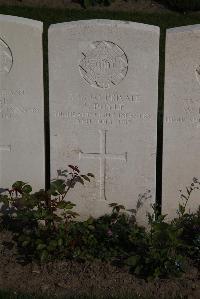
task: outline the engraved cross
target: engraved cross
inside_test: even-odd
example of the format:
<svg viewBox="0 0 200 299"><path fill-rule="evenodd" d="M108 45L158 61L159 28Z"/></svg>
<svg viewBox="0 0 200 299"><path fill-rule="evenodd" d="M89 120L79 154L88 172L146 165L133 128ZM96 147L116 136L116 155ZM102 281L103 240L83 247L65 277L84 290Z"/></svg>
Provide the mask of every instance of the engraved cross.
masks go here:
<svg viewBox="0 0 200 299"><path fill-rule="evenodd" d="M107 136L107 131L105 130L99 130L100 138L100 149L99 153L84 153L80 152L79 155L79 160L82 159L98 159L100 163L100 200L106 200L106 192L105 188L106 176L106 160L120 160L126 162L127 162L127 152L123 154L111 154L107 153L107 144L106 140Z"/></svg>

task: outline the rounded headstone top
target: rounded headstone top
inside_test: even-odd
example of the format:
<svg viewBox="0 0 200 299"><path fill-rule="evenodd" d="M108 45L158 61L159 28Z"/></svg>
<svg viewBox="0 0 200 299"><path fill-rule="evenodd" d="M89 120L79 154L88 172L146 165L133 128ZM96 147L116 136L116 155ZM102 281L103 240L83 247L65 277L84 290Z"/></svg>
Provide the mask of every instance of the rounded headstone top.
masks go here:
<svg viewBox="0 0 200 299"><path fill-rule="evenodd" d="M142 23L138 23L129 21L113 20L105 19L94 19L90 20L83 20L67 22L52 24L49 29L51 31L55 29L83 27L86 26L114 26L119 27L117 26L124 27L131 28L131 29L147 31L152 31L158 34L160 33L160 29L158 26L150 25Z"/></svg>
<svg viewBox="0 0 200 299"><path fill-rule="evenodd" d="M176 27L167 29L167 33L185 33L189 32L192 33L190 32L200 31L200 24L195 24L197 25L192 25L184 26Z"/></svg>
<svg viewBox="0 0 200 299"><path fill-rule="evenodd" d="M0 13L0 22L4 22L15 23L29 26L35 28L39 28L37 29L43 30L43 23L39 21L31 19L14 16L8 15L1 15Z"/></svg>

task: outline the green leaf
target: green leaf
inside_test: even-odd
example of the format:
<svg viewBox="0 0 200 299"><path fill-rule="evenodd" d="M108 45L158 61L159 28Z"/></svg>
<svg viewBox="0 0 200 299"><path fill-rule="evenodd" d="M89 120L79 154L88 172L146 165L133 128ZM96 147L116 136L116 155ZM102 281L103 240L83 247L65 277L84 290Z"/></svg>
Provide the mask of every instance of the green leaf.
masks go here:
<svg viewBox="0 0 200 299"><path fill-rule="evenodd" d="M24 186L28 183L24 183L23 181L16 181L12 186L13 190L14 189L22 190L23 186Z"/></svg>
<svg viewBox="0 0 200 299"><path fill-rule="evenodd" d="M40 244L35 248L38 250L42 250L47 247L46 246L45 244Z"/></svg>
<svg viewBox="0 0 200 299"><path fill-rule="evenodd" d="M90 182L90 181L89 177L85 175L81 175L81 177L85 179L85 180Z"/></svg>
<svg viewBox="0 0 200 299"><path fill-rule="evenodd" d="M67 211L67 214L73 216L74 218L78 216L79 216L79 214L73 211L69 211L71 210Z"/></svg>
<svg viewBox="0 0 200 299"><path fill-rule="evenodd" d="M47 250L43 250L40 256L40 258L42 262L46 260L47 260L48 256L48 254Z"/></svg>
<svg viewBox="0 0 200 299"><path fill-rule="evenodd" d="M56 196L60 194L64 193L66 185L64 180L60 179L56 180L55 180L51 182L50 189L52 195L55 196Z"/></svg>
<svg viewBox="0 0 200 299"><path fill-rule="evenodd" d="M184 215L185 211L185 207L183 205L179 204L179 213L182 215Z"/></svg>
<svg viewBox="0 0 200 299"><path fill-rule="evenodd" d="M22 243L22 247L25 247L31 242L27 240Z"/></svg>
<svg viewBox="0 0 200 299"><path fill-rule="evenodd" d="M93 232L95 230L95 226L91 225L88 225L88 229L92 230Z"/></svg>
<svg viewBox="0 0 200 299"><path fill-rule="evenodd" d="M181 198L184 198L187 202L188 199L185 195L181 194Z"/></svg>
<svg viewBox="0 0 200 299"><path fill-rule="evenodd" d="M142 266L139 265L135 268L134 273L137 275L139 275L142 269Z"/></svg>
<svg viewBox="0 0 200 299"><path fill-rule="evenodd" d="M63 239L60 238L58 241L58 245L60 248L63 244Z"/></svg>
<svg viewBox="0 0 200 299"><path fill-rule="evenodd" d="M75 206L76 206L76 205L70 202L61 201L61 203L60 201L57 205L57 208L62 209L66 209L64 210L71 209Z"/></svg>
<svg viewBox="0 0 200 299"><path fill-rule="evenodd" d="M57 191L50 189L50 194L53 196L58 196L59 194Z"/></svg>
<svg viewBox="0 0 200 299"><path fill-rule="evenodd" d="M86 219L87 224L93 224L95 220L94 219L94 218L90 216L87 220Z"/></svg>
<svg viewBox="0 0 200 299"><path fill-rule="evenodd" d="M132 256L127 259L126 258L125 264L126 262L126 265L135 267L139 262L140 261L140 257L137 255L133 256Z"/></svg>
<svg viewBox="0 0 200 299"><path fill-rule="evenodd" d="M77 179L77 183L78 182L82 184L83 185L84 185L84 181L81 177L77 177L76 181Z"/></svg>
<svg viewBox="0 0 200 299"><path fill-rule="evenodd" d="M116 207L117 205L117 203L112 203L108 205L111 207Z"/></svg>
<svg viewBox="0 0 200 299"><path fill-rule="evenodd" d="M61 222L63 218L57 215L58 214L53 214L53 220L54 220L60 223Z"/></svg>
<svg viewBox="0 0 200 299"><path fill-rule="evenodd" d="M22 187L22 192L28 194L32 192L32 187L30 185L26 185Z"/></svg>
<svg viewBox="0 0 200 299"><path fill-rule="evenodd" d="M51 240L47 248L48 251L55 251L58 245L57 241L55 240Z"/></svg>
<svg viewBox="0 0 200 299"><path fill-rule="evenodd" d="M59 186L63 185L64 182L66 182L62 179L58 179L51 182L53 183L50 183L56 187L60 187Z"/></svg>
<svg viewBox="0 0 200 299"><path fill-rule="evenodd" d="M163 222L165 219L167 215L159 215L157 221L159 222Z"/></svg>
<svg viewBox="0 0 200 299"><path fill-rule="evenodd" d="M63 177L68 177L68 170L62 170L64 171L60 170L57 170L57 175Z"/></svg>
<svg viewBox="0 0 200 299"><path fill-rule="evenodd" d="M117 206L120 208L118 209L121 209L125 210L125 207L122 205Z"/></svg>
<svg viewBox="0 0 200 299"><path fill-rule="evenodd" d="M95 177L94 174L91 173L87 173L87 176L95 178L93 177Z"/></svg>
<svg viewBox="0 0 200 299"><path fill-rule="evenodd" d="M7 206L9 205L9 200L7 195L0 195L0 203L2 203Z"/></svg>
<svg viewBox="0 0 200 299"><path fill-rule="evenodd" d="M49 246L56 248L58 244L56 240L51 240L49 244Z"/></svg>

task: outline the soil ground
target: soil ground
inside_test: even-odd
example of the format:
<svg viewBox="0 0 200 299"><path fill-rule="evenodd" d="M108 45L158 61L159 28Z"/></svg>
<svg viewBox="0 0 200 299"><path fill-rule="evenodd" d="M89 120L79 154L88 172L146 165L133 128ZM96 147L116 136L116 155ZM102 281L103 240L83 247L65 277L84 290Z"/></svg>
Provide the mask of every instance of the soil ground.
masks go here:
<svg viewBox="0 0 200 299"><path fill-rule="evenodd" d="M133 275L129 274L127 269L114 267L107 263L103 263L98 261L94 262L80 263L72 261L60 261L48 263L41 266L35 263L30 263L26 265L22 265L17 262L16 248L8 249L8 244L12 238L11 233L4 231L0 233L0 289L9 290L19 293L61 296L77 296L82 295L103 297L104 296L117 296L127 294L136 294L139 296L148 296L148 298L172 298L178 294L179 298L200 299L200 274L197 269L190 266L182 278L178 278L145 282L144 280L135 278Z"/></svg>

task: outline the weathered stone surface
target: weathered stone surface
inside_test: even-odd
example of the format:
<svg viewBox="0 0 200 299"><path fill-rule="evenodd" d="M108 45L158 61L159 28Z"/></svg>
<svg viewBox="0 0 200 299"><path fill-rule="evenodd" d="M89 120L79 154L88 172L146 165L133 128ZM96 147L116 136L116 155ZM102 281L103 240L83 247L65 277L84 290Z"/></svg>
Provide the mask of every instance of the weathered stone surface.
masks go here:
<svg viewBox="0 0 200 299"><path fill-rule="evenodd" d="M163 156L163 212L169 215L169 219L175 216L178 208L178 203L184 203L186 199L181 200L181 194L187 195L186 187L192 183L193 177L200 178L200 165L198 153L200 149L200 58L199 52L200 44L200 25L195 25L170 29L167 31L166 44L166 59L165 82L164 133ZM195 211L200 203L199 199L200 193L194 190L188 203L188 210Z"/></svg>
<svg viewBox="0 0 200 299"><path fill-rule="evenodd" d="M42 38L43 26L41 22L10 16L6 16L0 15L0 187L9 187L15 180L21 180L31 183L35 189L43 187L45 182L44 167L44 123L43 100L43 67Z"/></svg>
<svg viewBox="0 0 200 299"><path fill-rule="evenodd" d="M80 186L71 191L68 198L77 204L77 209L83 218L89 215L97 216L109 211L108 204L114 202L123 204L129 209L136 209L138 198L145 197L144 204L138 213L138 220L144 224L146 213L150 208L150 203L154 202L155 192L157 101L159 50L159 27L136 23L106 20L90 20L51 25L49 32L49 61L50 83L50 114L51 136L51 177L55 178L57 169L65 169L68 164L77 164L84 173L91 172L95 174L95 180L84 187Z"/></svg>

